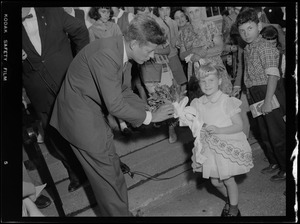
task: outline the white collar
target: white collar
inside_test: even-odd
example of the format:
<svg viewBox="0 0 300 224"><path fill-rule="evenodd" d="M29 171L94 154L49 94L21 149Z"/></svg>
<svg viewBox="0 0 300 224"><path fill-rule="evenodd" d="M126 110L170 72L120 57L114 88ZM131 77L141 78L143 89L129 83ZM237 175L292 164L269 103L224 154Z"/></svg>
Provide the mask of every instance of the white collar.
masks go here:
<svg viewBox="0 0 300 224"><path fill-rule="evenodd" d="M123 59L123 64L124 66L127 61L128 63L128 56L126 51L125 42L124 36L123 38L123 46L124 50Z"/></svg>
<svg viewBox="0 0 300 224"><path fill-rule="evenodd" d="M27 18L25 21L24 19L23 23L27 21L26 20L28 21L28 20L32 20L36 19L36 13L34 7L31 7L29 12L28 15L31 14L32 14L32 17L31 18Z"/></svg>
<svg viewBox="0 0 300 224"><path fill-rule="evenodd" d="M216 103L219 99L222 94L223 94L222 91L218 90L218 92L211 98L213 99L208 99L206 95L204 95L203 102L205 104L209 102L214 103Z"/></svg>

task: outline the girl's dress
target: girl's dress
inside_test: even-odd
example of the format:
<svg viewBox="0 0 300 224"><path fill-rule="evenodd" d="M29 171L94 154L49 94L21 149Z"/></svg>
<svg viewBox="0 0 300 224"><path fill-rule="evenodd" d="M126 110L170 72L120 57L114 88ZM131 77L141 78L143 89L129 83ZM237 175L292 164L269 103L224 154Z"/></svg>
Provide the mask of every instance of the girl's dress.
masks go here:
<svg viewBox="0 0 300 224"><path fill-rule="evenodd" d="M234 134L210 134L202 128L200 133L199 144L194 144L197 146L201 145L203 147L194 147L192 158L192 166L194 172L203 172L203 178L207 178L211 177L223 180L236 175L247 173L253 166L251 148L244 133L242 131ZM205 95L197 99L194 99L191 103L191 107L196 108L196 118L200 123L208 125L214 125L217 127L224 127L232 125L231 116L242 111L239 107L242 102L234 97L230 97L219 90L213 99L209 100ZM198 163L196 157L200 153L202 158L205 158L202 164Z"/></svg>

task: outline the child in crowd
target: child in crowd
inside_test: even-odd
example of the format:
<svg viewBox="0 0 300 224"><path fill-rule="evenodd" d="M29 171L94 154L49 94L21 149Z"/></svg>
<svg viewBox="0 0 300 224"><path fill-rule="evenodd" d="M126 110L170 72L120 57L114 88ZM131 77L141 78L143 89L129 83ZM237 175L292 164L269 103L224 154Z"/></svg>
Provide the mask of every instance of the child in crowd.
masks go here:
<svg viewBox="0 0 300 224"><path fill-rule="evenodd" d="M90 42L94 41L96 39L105 38L120 35L122 35L122 33L118 25L118 24L115 23L111 21L113 14L111 7L91 7L89 14L88 14L90 18L95 20L96 22L90 27L89 28Z"/></svg>
<svg viewBox="0 0 300 224"><path fill-rule="evenodd" d="M251 148L243 131L243 125L240 113L240 106L242 102L238 99L234 97L230 97L226 94L222 92L221 86L222 80L220 68L211 63L195 68L195 74L199 82L200 87L204 95L199 98L195 98L188 107L185 108L179 117L181 122L188 124L192 131L195 138L192 159L193 172L202 172L203 178L210 178L212 185L216 187L222 194L225 198L226 202L221 215L225 217L232 217L241 216L238 206L238 187L234 176L249 172L253 165ZM186 111L193 111L192 116L188 116Z"/></svg>
<svg viewBox="0 0 300 224"><path fill-rule="evenodd" d="M285 98L285 72L286 64L285 53L280 42L279 41L279 36L278 31L274 26L270 25L263 28L260 33L264 39L268 40L275 46L276 46L280 53L279 61L279 65L280 79L277 81L282 83L284 90L282 93L284 96ZM285 114L284 116L284 121L286 121L286 116ZM284 111L284 115L286 111L285 112L285 107L283 107Z"/></svg>
<svg viewBox="0 0 300 224"><path fill-rule="evenodd" d="M276 175L272 176L270 180L276 182L284 181L286 178L286 137L285 139L286 130L285 123L283 118L285 114L285 96L283 83L279 81L280 79L280 73L278 68L280 52L273 43L268 40L264 39L260 33L262 26L260 22L256 10L249 8L240 13L236 19L236 23L241 37L247 44L244 50L244 57L245 67L244 82L247 89L249 104L255 103L264 100L264 102L261 107L262 115L255 118L257 122L264 150L270 165L261 171L263 173L272 173L279 171ZM280 105L278 109L273 109L271 102L275 95Z"/></svg>

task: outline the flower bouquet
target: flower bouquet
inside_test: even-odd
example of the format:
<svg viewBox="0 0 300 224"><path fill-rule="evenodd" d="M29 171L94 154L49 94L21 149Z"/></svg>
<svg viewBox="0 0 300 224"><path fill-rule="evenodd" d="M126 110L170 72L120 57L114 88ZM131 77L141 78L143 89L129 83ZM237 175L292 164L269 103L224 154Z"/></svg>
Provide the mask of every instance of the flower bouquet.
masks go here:
<svg viewBox="0 0 300 224"><path fill-rule="evenodd" d="M155 111L162 105L166 103L172 103L179 102L181 99L184 93L181 92L180 86L173 81L172 85L171 86L165 85L157 85L154 90L156 91L152 93L150 93L150 97L147 100L151 112Z"/></svg>

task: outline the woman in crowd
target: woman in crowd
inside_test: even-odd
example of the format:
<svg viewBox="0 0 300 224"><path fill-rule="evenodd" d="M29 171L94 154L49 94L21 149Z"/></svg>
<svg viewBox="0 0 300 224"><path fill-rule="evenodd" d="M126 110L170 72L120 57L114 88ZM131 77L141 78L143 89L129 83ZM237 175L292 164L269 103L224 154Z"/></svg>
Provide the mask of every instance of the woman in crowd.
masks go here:
<svg viewBox="0 0 300 224"><path fill-rule="evenodd" d="M181 31L179 35L180 55L180 59L189 61L188 68L188 80L192 75L192 67L195 62L200 63L200 62L206 64L210 62L214 62L219 66L221 70L222 82L222 88L226 94L231 93L232 89L232 84L225 67L220 56L223 50L223 42L221 32L217 27L214 22L210 21L205 21L201 12L203 7L183 7L184 11L188 16L190 20L190 24L185 26Z"/></svg>
<svg viewBox="0 0 300 224"><path fill-rule="evenodd" d="M111 21L113 14L111 7L91 7L90 11L89 12L89 16L90 18L95 20L96 22L87 30L89 30L90 42L94 41L96 39L105 38L120 35L122 35L122 33L118 25L118 24L115 23Z"/></svg>

